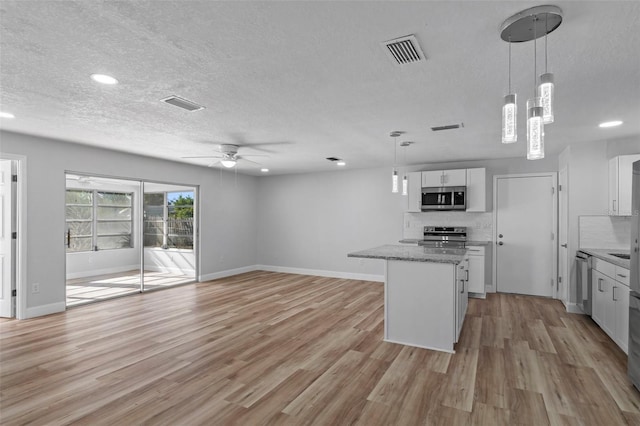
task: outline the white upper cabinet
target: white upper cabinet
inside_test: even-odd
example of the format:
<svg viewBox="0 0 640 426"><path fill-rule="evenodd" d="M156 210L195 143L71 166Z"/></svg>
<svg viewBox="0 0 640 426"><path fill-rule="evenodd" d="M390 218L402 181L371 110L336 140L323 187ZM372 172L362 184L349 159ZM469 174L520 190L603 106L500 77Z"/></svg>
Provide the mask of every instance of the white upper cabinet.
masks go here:
<svg viewBox="0 0 640 426"><path fill-rule="evenodd" d="M465 186L467 178L466 174L467 170L465 169L456 169L452 170L448 170L426 171L422 172L422 186L425 187L460 186Z"/></svg>
<svg viewBox="0 0 640 426"><path fill-rule="evenodd" d="M466 170L466 212L487 212L486 191L486 168L475 168Z"/></svg>
<svg viewBox="0 0 640 426"><path fill-rule="evenodd" d="M640 154L635 155L624 155L615 157L609 160L609 204L608 209L610 215L619 216L631 216L632 174L632 163L640 160Z"/></svg>
<svg viewBox="0 0 640 426"><path fill-rule="evenodd" d="M408 182L408 188L407 201L408 203L406 211L409 212L421 212L422 196L421 187L422 189L422 172L412 172L407 174Z"/></svg>

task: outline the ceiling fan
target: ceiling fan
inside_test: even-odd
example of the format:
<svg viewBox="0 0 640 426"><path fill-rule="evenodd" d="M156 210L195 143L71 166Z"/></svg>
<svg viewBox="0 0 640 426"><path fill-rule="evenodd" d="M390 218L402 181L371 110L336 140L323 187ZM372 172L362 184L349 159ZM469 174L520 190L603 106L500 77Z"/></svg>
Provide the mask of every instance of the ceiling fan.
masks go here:
<svg viewBox="0 0 640 426"><path fill-rule="evenodd" d="M184 159L207 158L219 159L208 166L212 166L218 162L223 166L227 168L233 168L237 163L240 160L256 164L261 164L256 162L249 160L245 157L249 157L266 156L264 155L238 155L238 151L241 147L240 145L228 144L221 144L219 147L219 151L220 155L200 156L186 156L180 157Z"/></svg>

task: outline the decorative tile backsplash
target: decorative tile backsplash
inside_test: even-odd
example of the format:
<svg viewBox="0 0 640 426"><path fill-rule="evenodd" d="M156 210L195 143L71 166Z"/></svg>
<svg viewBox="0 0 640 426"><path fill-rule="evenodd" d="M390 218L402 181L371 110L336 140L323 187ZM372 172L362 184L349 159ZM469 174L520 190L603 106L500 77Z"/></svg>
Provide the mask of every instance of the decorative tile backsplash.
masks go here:
<svg viewBox="0 0 640 426"><path fill-rule="evenodd" d="M631 217L617 216L579 216L579 248L607 249L630 250Z"/></svg>
<svg viewBox="0 0 640 426"><path fill-rule="evenodd" d="M407 213L404 214L403 237L409 239L417 238L418 239L423 237L423 226L467 226L468 240L479 241L492 241L493 237L493 216L491 212L487 213L473 213L450 211L435 212Z"/></svg>

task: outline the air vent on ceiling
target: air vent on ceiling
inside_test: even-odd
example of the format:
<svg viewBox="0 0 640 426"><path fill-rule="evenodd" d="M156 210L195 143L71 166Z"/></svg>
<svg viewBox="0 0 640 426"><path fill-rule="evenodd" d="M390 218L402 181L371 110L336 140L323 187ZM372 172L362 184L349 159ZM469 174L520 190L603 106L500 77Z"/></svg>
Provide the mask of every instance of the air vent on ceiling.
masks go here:
<svg viewBox="0 0 640 426"><path fill-rule="evenodd" d="M338 161L340 161L340 159L335 157L327 157L326 159L333 162Z"/></svg>
<svg viewBox="0 0 640 426"><path fill-rule="evenodd" d="M205 108L205 107L183 98L174 95L160 100L161 101L181 108L190 111L197 111Z"/></svg>
<svg viewBox="0 0 640 426"><path fill-rule="evenodd" d="M438 126L431 127L431 130L434 131L453 130L452 129L464 128L464 124L462 123L459 124L452 124L448 125Z"/></svg>
<svg viewBox="0 0 640 426"><path fill-rule="evenodd" d="M398 65L404 65L421 61L425 59L425 56L420 47L414 35L407 36L387 41L381 44L392 61Z"/></svg>

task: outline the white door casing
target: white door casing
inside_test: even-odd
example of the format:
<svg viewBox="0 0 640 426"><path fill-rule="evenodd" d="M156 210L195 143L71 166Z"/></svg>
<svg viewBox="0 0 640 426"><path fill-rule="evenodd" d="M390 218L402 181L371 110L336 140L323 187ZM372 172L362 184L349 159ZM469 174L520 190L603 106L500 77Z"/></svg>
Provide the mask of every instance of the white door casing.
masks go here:
<svg viewBox="0 0 640 426"><path fill-rule="evenodd" d="M570 288L570 276L568 240L568 170L566 166L559 171L558 201L559 214L558 233L559 254L558 259L558 272L557 297L564 302L566 307L570 302L569 292Z"/></svg>
<svg viewBox="0 0 640 426"><path fill-rule="evenodd" d="M556 240L557 214L556 187L557 177L555 173L540 173L498 176L494 176L494 225L495 233L494 256L494 274L497 291L501 292L550 297L557 297L556 289L557 263L557 244Z"/></svg>
<svg viewBox="0 0 640 426"><path fill-rule="evenodd" d="M13 226L13 208L14 200L12 178L12 160L1 159L0 162L0 317L13 318L15 314L12 292L15 288L13 269L14 259L14 247L12 238Z"/></svg>

